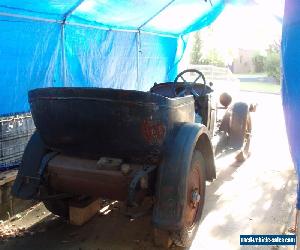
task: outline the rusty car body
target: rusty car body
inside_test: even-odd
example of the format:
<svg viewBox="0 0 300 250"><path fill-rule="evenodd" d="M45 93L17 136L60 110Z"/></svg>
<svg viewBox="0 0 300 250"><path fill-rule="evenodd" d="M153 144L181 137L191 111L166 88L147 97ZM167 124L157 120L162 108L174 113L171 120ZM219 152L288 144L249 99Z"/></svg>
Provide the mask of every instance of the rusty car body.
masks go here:
<svg viewBox="0 0 300 250"><path fill-rule="evenodd" d="M178 75L175 82L155 84L149 92L95 88L52 88L36 89L29 92L29 100L33 117L37 130L27 145L19 172L13 188L13 193L20 198L41 200L52 213L68 218L68 205L71 200L80 197L104 198L123 201L129 206L139 206L146 196L154 197L152 220L156 231L155 238L157 243L172 242L180 246L190 246L199 224L204 203L205 181L213 181L216 177L214 156L218 146L211 143L213 136L221 133L227 142L227 147L238 149L243 153L247 151L250 135L248 123L250 119L249 106L243 102L222 108L228 110L218 124L216 118L217 107L212 96L214 90L205 81L204 75L196 70L197 76L193 82L186 81L184 77L190 70Z"/></svg>

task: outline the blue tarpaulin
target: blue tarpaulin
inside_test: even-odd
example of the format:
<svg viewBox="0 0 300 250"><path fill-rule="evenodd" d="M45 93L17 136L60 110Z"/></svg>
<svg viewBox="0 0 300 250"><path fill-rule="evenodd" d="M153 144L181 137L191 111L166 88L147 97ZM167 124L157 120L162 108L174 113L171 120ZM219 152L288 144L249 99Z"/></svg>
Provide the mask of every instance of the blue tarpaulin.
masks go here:
<svg viewBox="0 0 300 250"><path fill-rule="evenodd" d="M297 208L300 209L300 191L299 187L300 165L300 14L300 1L296 0L286 0L285 5L285 10L283 26L282 41L282 65L283 69L282 74L282 97L285 116L287 130L291 153L298 176L298 191Z"/></svg>
<svg viewBox="0 0 300 250"><path fill-rule="evenodd" d="M0 5L0 116L29 110L27 99L28 90L39 87L60 86L82 86L105 87L142 90L148 90L156 82L173 80L177 70L177 65L185 48L186 39L185 35L210 24L221 12L225 5L225 0L161 0L157 1L143 0L63 0L1 0Z"/></svg>
<svg viewBox="0 0 300 250"><path fill-rule="evenodd" d="M105 87L142 90L148 90L154 82L168 81L172 80L177 72L177 65L185 48L186 34L204 27L214 21L221 12L228 1L224 0L138 0L45 0L41 1L33 0L1 0L0 5L0 116L21 112L28 111L27 92L31 89L39 87L60 86L82 86ZM300 2L296 0L286 0L282 45L282 62L283 70L282 93L287 129L292 155L299 178L300 170L300 21ZM298 207L300 210L300 189L298 195ZM246 2L237 0L233 2Z"/></svg>

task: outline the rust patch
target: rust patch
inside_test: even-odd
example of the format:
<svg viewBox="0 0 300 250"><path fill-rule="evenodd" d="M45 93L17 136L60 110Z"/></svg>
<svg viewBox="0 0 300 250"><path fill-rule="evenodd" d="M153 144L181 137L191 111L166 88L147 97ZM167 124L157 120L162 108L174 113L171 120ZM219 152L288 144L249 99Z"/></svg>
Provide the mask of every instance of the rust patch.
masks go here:
<svg viewBox="0 0 300 250"><path fill-rule="evenodd" d="M166 134L166 128L163 124L156 121L146 120L145 119L142 123L142 134L145 140L150 144L162 144Z"/></svg>

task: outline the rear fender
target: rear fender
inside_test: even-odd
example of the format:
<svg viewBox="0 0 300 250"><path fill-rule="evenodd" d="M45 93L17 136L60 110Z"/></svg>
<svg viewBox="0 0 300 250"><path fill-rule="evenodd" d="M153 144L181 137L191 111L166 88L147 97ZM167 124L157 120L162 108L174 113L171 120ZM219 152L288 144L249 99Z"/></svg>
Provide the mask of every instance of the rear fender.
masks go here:
<svg viewBox="0 0 300 250"><path fill-rule="evenodd" d="M186 200L187 178L188 175L193 152L196 149L200 150L205 160L205 169L207 178L210 180L214 179L216 175L213 152L206 128L204 125L192 123L186 123L182 124L179 124L175 127L172 135L167 143L164 158L158 170L158 175L156 185L156 200L153 212L153 222L156 227L167 230L174 230L182 228L183 224L183 210Z"/></svg>
<svg viewBox="0 0 300 250"><path fill-rule="evenodd" d="M42 160L45 155L49 152L46 148L41 138L39 133L36 131L32 136L27 145L25 149L20 167L18 173L17 177L12 188L12 194L17 197L23 199L34 199L37 195L39 190L40 180L40 176L39 172Z"/></svg>

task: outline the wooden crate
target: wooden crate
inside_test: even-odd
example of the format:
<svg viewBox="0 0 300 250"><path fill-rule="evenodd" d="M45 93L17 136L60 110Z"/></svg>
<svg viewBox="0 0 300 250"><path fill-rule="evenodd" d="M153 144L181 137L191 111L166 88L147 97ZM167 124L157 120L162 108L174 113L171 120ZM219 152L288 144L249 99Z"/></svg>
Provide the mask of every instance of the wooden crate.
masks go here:
<svg viewBox="0 0 300 250"><path fill-rule="evenodd" d="M98 199L94 200L88 200L83 202L79 202L75 201L70 202L69 211L69 216L70 224L75 225L79 225L79 226L84 224L88 221L99 211L100 207L100 201L101 200Z"/></svg>

